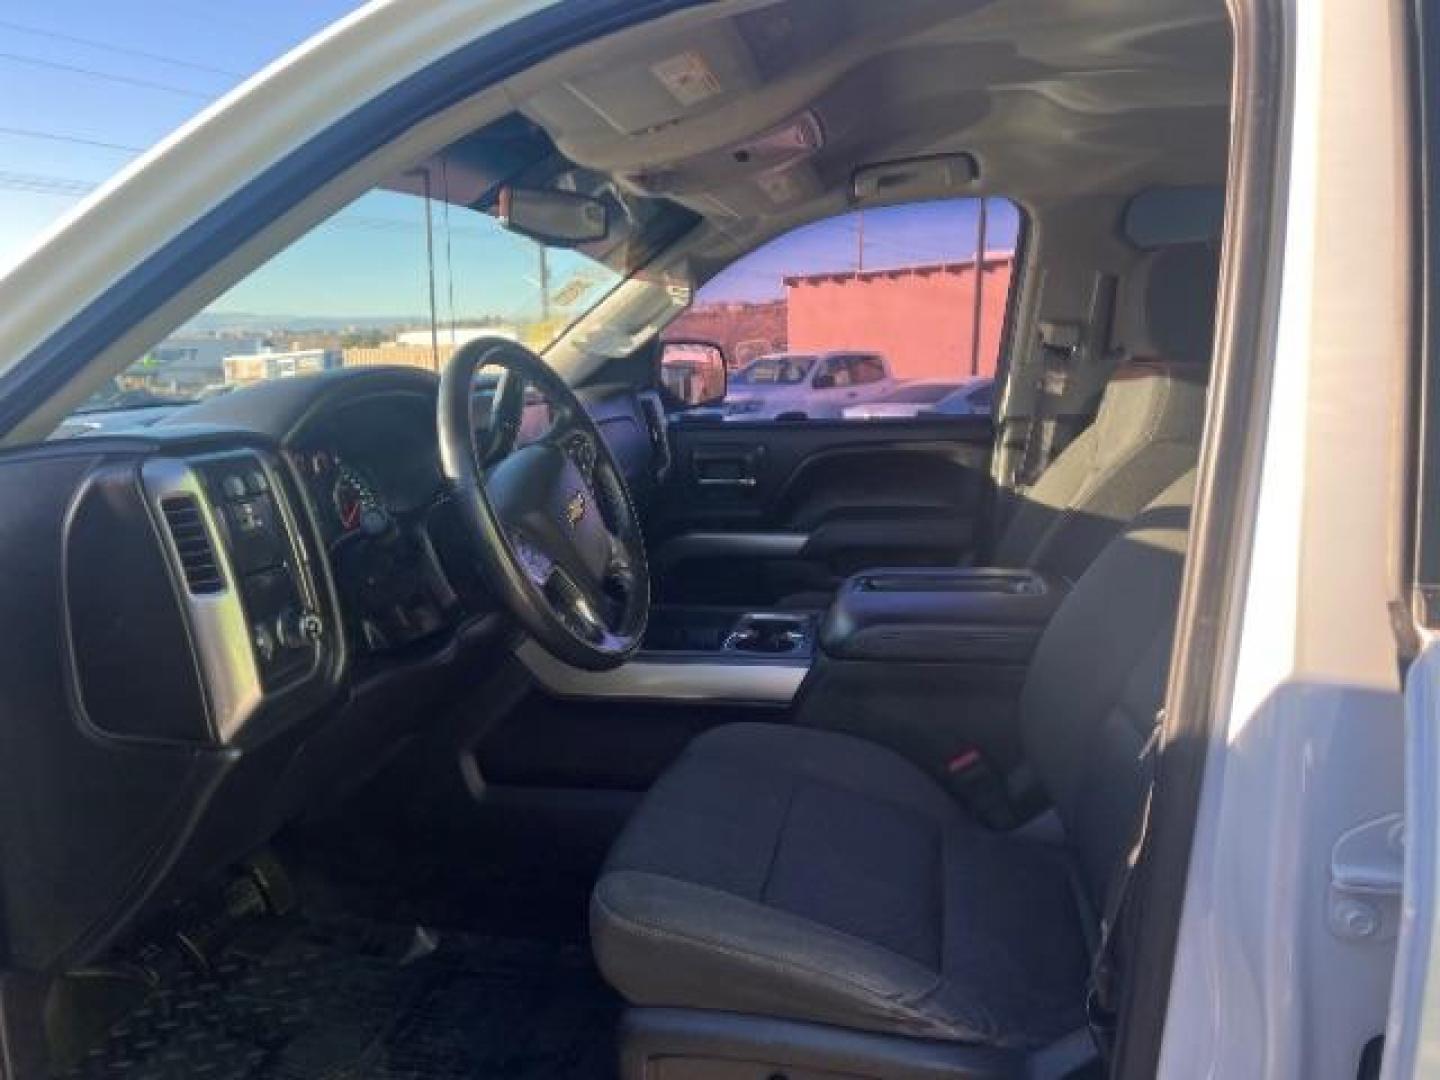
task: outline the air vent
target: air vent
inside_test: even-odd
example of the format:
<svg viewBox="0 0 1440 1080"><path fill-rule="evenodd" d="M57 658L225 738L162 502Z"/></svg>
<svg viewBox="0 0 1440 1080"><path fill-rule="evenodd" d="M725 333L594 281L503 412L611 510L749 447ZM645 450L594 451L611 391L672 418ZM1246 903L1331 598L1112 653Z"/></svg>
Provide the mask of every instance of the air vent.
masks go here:
<svg viewBox="0 0 1440 1080"><path fill-rule="evenodd" d="M189 590L196 594L216 593L224 589L224 581L210 536L196 499L189 495L176 495L165 498L161 505Z"/></svg>

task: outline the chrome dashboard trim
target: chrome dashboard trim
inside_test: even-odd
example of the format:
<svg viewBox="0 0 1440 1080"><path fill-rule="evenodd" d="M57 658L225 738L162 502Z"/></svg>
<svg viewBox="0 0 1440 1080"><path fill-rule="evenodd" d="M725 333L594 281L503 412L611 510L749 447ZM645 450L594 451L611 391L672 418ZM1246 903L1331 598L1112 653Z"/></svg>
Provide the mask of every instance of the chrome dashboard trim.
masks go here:
<svg viewBox="0 0 1440 1080"><path fill-rule="evenodd" d="M151 508L157 532L165 546L172 579L186 609L189 632L203 678L212 736L221 744L229 744L260 705L264 696L259 669L252 650L249 627L239 592L237 575L215 520L214 510L198 473L187 460L159 456L144 462L140 476ZM184 495L194 500L205 527L224 581L222 590L199 595L189 590L181 568L181 561L163 511L163 499Z"/></svg>
<svg viewBox="0 0 1440 1080"><path fill-rule="evenodd" d="M657 701L706 702L784 706L792 703L809 669L808 663L787 662L763 663L712 662L702 659L653 660L642 657L611 671L591 671L574 668L556 659L532 640L526 640L515 650L518 659L546 691L559 697Z"/></svg>

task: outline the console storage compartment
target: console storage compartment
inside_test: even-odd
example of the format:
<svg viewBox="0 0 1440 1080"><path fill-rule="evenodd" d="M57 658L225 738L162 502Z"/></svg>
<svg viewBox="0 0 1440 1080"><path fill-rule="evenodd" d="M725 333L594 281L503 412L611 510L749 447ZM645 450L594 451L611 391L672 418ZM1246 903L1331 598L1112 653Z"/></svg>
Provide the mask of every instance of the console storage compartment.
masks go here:
<svg viewBox="0 0 1440 1080"><path fill-rule="evenodd" d="M1064 585L1034 571L991 568L872 569L850 577L842 586L820 626L819 643L824 655L845 660L1025 664L1063 596Z"/></svg>

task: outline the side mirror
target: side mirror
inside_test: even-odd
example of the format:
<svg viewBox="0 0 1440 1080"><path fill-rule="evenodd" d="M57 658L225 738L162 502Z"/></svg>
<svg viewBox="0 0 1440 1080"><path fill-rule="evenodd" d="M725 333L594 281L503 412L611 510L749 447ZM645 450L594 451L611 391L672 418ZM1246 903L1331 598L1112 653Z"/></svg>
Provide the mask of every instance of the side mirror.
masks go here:
<svg viewBox="0 0 1440 1080"><path fill-rule="evenodd" d="M725 354L720 346L712 342L690 341L669 341L662 344L659 369L660 382L670 400L683 409L719 404L727 394L728 376Z"/></svg>
<svg viewBox="0 0 1440 1080"><path fill-rule="evenodd" d="M813 390L820 390L833 389L836 385L836 379L833 374L825 373L817 373L813 379L811 385Z"/></svg>
<svg viewBox="0 0 1440 1080"><path fill-rule="evenodd" d="M570 246L603 240L609 234L609 215L607 206L602 200L570 192L546 189L519 188L506 185L500 190L498 204L498 219L505 228L543 243Z"/></svg>

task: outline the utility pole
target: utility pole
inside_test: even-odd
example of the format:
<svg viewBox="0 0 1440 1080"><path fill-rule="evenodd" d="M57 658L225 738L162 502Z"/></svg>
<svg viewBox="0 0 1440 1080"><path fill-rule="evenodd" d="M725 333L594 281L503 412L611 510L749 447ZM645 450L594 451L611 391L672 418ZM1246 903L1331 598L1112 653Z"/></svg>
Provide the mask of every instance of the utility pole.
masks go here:
<svg viewBox="0 0 1440 1080"><path fill-rule="evenodd" d="M441 368L438 331L438 318L435 264L435 254L431 182L430 170L426 168L422 173L424 180L424 211L426 258L428 282L429 317L432 353L432 370L438 372Z"/></svg>
<svg viewBox="0 0 1440 1080"><path fill-rule="evenodd" d="M986 200L983 196L978 200L977 237L975 259L975 279L973 293L972 333L970 367L970 374L974 376L979 374L981 342L981 327L983 312L983 282L985 255L987 240L987 209Z"/></svg>
<svg viewBox="0 0 1440 1080"><path fill-rule="evenodd" d="M863 210L857 210L856 214L857 226L857 241L856 270L857 274L864 272L864 227Z"/></svg>
<svg viewBox="0 0 1440 1080"><path fill-rule="evenodd" d="M540 293L540 315L542 324L548 324L550 317L550 292L548 258L548 249L542 244L538 244L539 269L538 282Z"/></svg>

